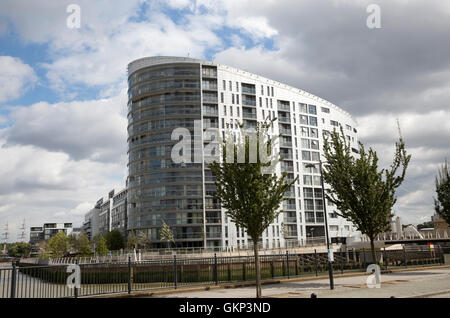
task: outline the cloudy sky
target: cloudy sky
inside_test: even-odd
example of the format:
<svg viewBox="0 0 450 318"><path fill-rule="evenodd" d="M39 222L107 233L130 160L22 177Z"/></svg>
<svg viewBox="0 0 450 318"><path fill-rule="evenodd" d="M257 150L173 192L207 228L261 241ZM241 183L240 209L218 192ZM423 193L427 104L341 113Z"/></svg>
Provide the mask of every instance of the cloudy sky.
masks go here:
<svg viewBox="0 0 450 318"><path fill-rule="evenodd" d="M336 104L354 115L358 122L361 141L378 150L383 168L390 164L397 136L396 119L400 121L402 133L412 158L405 182L399 190L395 212L402 217L404 223L419 223L429 220L433 212L434 177L438 167L450 153L450 2L438 0L357 0L253 0L220 1L156 0L91 1L85 0L1 0L0 6L0 232L9 223L11 241L15 241L24 217L27 227L53 221L81 223L85 212L102 196L125 185L126 171L126 67L129 62L140 57L158 55L188 56L205 59L247 70L311 92ZM81 28L67 28L67 6L76 3L81 9ZM381 28L367 28L368 4L377 3L381 10Z"/></svg>

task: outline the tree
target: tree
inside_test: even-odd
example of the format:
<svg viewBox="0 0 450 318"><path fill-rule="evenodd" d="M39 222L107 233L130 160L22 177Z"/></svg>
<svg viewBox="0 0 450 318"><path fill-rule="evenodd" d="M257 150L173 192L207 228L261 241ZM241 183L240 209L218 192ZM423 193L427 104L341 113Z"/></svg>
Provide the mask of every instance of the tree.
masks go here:
<svg viewBox="0 0 450 318"><path fill-rule="evenodd" d="M175 243L173 233L169 226L166 224L164 220L163 219L163 223L161 229L160 235L160 239L167 242L168 248L170 248L170 242Z"/></svg>
<svg viewBox="0 0 450 318"><path fill-rule="evenodd" d="M436 188L437 198L434 199L436 213L443 219L445 220L447 224L450 224L450 169L446 160L442 167L438 171L438 176L436 176L435 182Z"/></svg>
<svg viewBox="0 0 450 318"><path fill-rule="evenodd" d="M94 237L95 249L96 254L101 256L106 255L108 251L107 244L106 240L102 234L98 234Z"/></svg>
<svg viewBox="0 0 450 318"><path fill-rule="evenodd" d="M116 229L114 229L106 234L107 249L112 250L119 250L124 248L124 238L120 231Z"/></svg>
<svg viewBox="0 0 450 318"><path fill-rule="evenodd" d="M297 178L291 182L287 182L287 175L285 171L280 178L271 168L278 162L279 158L272 149L278 136L269 137L268 130L275 119L269 122L257 123L255 131L250 134L246 133L241 126L241 134L244 138L239 138L235 143L232 134L228 133L222 148L222 162L216 161L209 165L216 178L216 197L225 209L228 216L237 227L244 228L251 239L253 244L256 272L256 297L261 298L261 275L258 245L259 238L265 230L275 219L279 214L278 210L285 192L294 184ZM227 150L235 152L227 157ZM232 143L234 147L226 146Z"/></svg>
<svg viewBox="0 0 450 318"><path fill-rule="evenodd" d="M91 251L90 243L88 237L85 233L84 234L83 232L79 234L77 238L77 250L81 257L82 256L88 256L92 254L92 249Z"/></svg>
<svg viewBox="0 0 450 318"><path fill-rule="evenodd" d="M149 240L145 232L140 232L137 238L138 246L145 248L149 245Z"/></svg>
<svg viewBox="0 0 450 318"><path fill-rule="evenodd" d="M324 144L325 168L323 172L324 181L332 187L326 191L326 199L337 206L337 214L352 222L362 234L366 234L370 241L372 258L376 263L374 243L375 237L379 234L389 230L390 219L393 215L391 211L396 201L395 191L403 182L411 155L407 155L401 133L396 144L396 150L391 168L378 170L378 157L376 152L371 148L366 152L364 145L359 141L359 158L352 157L350 145L346 141L342 126L341 133L334 131L331 135L331 141L326 137ZM397 176L397 170L401 168L400 172Z"/></svg>
<svg viewBox="0 0 450 318"><path fill-rule="evenodd" d="M56 234L50 238L46 247L47 251L53 259L54 258L60 258L65 256L68 252L70 247L69 243L69 239L65 233L61 231Z"/></svg>
<svg viewBox="0 0 450 318"><path fill-rule="evenodd" d="M127 247L130 249L136 249L137 247L138 242L134 231L132 229L128 236L127 241Z"/></svg>
<svg viewBox="0 0 450 318"><path fill-rule="evenodd" d="M30 249L30 245L29 243L21 242L15 242L17 243L8 244L7 248L7 252L9 256L14 257L26 257L29 255Z"/></svg>

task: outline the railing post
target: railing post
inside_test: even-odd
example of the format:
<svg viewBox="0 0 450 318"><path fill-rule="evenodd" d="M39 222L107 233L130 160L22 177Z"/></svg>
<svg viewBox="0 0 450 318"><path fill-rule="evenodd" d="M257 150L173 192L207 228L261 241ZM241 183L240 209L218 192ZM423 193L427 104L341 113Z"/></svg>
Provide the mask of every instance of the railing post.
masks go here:
<svg viewBox="0 0 450 318"><path fill-rule="evenodd" d="M12 263L12 270L11 285L11 289L10 298L15 298L16 290L16 260L13 260Z"/></svg>
<svg viewBox="0 0 450 318"><path fill-rule="evenodd" d="M174 288L177 289L177 266L176 255L174 255L173 264L174 280Z"/></svg>
<svg viewBox="0 0 450 318"><path fill-rule="evenodd" d="M315 248L314 253L314 261L315 271L315 275L318 276L318 267L317 252Z"/></svg>
<svg viewBox="0 0 450 318"><path fill-rule="evenodd" d="M273 259L271 259L270 264L271 277L274 278L274 264Z"/></svg>
<svg viewBox="0 0 450 318"><path fill-rule="evenodd" d="M131 257L129 254L128 259L128 294L132 293L131 292Z"/></svg>
<svg viewBox="0 0 450 318"><path fill-rule="evenodd" d="M246 264L244 260L243 265L243 281L247 280L246 279Z"/></svg>
<svg viewBox="0 0 450 318"><path fill-rule="evenodd" d="M75 284L74 287L74 298L78 298L78 289L77 284ZM76 258L75 263L77 266L79 262L78 263L78 259L77 260ZM76 282L76 278L75 281Z"/></svg>
<svg viewBox="0 0 450 318"><path fill-rule="evenodd" d="M289 258L289 253L290 252L286 251L286 256L287 272L287 277L290 278L290 273Z"/></svg>
<svg viewBox="0 0 450 318"><path fill-rule="evenodd" d="M405 268L407 268L407 258L405 245L403 245L403 250L404 260Z"/></svg>
<svg viewBox="0 0 450 318"><path fill-rule="evenodd" d="M214 276L215 284L218 285L218 273L217 256L215 252L214 255Z"/></svg>

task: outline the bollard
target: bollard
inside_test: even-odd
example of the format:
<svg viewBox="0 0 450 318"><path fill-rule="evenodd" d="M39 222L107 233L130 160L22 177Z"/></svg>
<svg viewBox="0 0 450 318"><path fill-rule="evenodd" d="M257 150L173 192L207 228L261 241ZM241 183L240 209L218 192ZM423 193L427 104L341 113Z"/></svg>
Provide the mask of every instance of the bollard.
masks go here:
<svg viewBox="0 0 450 318"><path fill-rule="evenodd" d="M311 298L317 298L317 295L314 293L312 293L311 296Z"/></svg>

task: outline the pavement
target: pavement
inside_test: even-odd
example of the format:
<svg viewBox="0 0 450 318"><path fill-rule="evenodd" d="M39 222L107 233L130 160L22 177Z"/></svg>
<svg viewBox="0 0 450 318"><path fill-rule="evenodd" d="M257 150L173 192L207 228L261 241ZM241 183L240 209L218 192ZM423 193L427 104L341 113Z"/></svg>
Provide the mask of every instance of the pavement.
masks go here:
<svg viewBox="0 0 450 318"><path fill-rule="evenodd" d="M335 286L335 290L330 290L329 279L325 278L303 281L286 280L276 284L262 285L262 293L263 297L272 298L310 298L312 293L316 294L318 298L388 298L393 296L397 298L412 298L416 297L427 298L450 298L450 268L440 267L442 268L431 268L381 274L381 283L380 288L368 288L366 281L368 277L367 275L341 277L335 277L334 282ZM236 288L212 288L208 290L182 291L184 292L169 291L161 294L156 293L143 297L160 298L158 297L181 298L255 298L255 286L247 286Z"/></svg>

